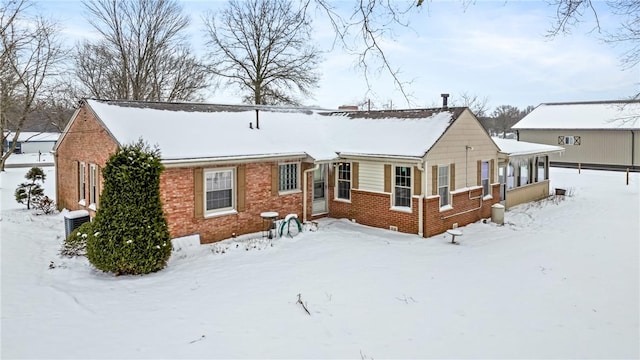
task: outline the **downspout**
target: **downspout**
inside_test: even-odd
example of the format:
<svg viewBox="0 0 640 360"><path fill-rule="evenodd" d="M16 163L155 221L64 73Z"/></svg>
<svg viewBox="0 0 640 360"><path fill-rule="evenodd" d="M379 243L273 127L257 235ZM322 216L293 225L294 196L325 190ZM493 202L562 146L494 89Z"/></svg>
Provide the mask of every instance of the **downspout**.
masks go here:
<svg viewBox="0 0 640 360"><path fill-rule="evenodd" d="M303 171L303 223L307 222L307 189L308 177L307 175L309 172L318 170L320 165L319 163L316 163L314 167Z"/></svg>
<svg viewBox="0 0 640 360"><path fill-rule="evenodd" d="M419 216L418 223L418 235L422 238L424 235L424 221L423 216L424 208L423 210L424 204L425 193L426 185L425 187L426 181L426 175L427 175L425 171L426 167L426 161L423 160L423 162L420 162L417 167L422 173L421 189L419 197L418 196L419 201L418 216Z"/></svg>

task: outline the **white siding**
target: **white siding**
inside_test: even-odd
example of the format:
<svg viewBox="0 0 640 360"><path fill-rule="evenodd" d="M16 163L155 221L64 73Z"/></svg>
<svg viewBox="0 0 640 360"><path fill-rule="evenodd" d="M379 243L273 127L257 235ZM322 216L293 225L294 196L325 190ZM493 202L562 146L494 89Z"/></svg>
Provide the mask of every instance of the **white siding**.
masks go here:
<svg viewBox="0 0 640 360"><path fill-rule="evenodd" d="M384 192L384 164L379 162L373 162L359 161L359 188L365 191L380 192Z"/></svg>
<svg viewBox="0 0 640 360"><path fill-rule="evenodd" d="M429 152L427 156L427 194L431 194L431 166L438 165L445 165L455 163L455 189L450 190L479 185L477 182L477 160L488 161L495 160L494 173L493 178L495 183L498 181L497 170L497 160L498 148L480 124L468 111L464 111L460 116ZM473 147L473 150L466 150L467 145Z"/></svg>

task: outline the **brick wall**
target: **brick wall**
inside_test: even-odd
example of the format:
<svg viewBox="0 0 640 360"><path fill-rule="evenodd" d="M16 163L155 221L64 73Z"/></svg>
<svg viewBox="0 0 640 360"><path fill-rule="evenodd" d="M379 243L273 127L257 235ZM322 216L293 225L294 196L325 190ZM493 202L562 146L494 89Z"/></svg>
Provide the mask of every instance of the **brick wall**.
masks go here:
<svg viewBox="0 0 640 360"><path fill-rule="evenodd" d="M351 202L331 200L329 208L329 216L336 218L346 218L350 220L354 219L359 223L370 226L387 229L391 226L396 226L400 232L418 234L418 198L412 199L412 210L410 213L396 210L391 210L391 194L377 193L358 190L351 190Z"/></svg>
<svg viewBox="0 0 640 360"><path fill-rule="evenodd" d="M260 212L273 211L278 212L281 218L293 212L302 220L302 192L279 196L272 195L271 182L271 167L276 163L270 162L246 164L246 210L234 214L210 217L202 216L195 217L195 209L194 168L168 168L161 174L161 197L169 225L169 229L172 237L177 237L200 234L201 243L210 243L232 237L234 233L238 235L262 231L264 227ZM225 169L235 165L224 165Z"/></svg>
<svg viewBox="0 0 640 360"><path fill-rule="evenodd" d="M488 200L482 200L482 188L477 188L469 191L457 193L452 196L452 209L440 212L439 197L426 198L424 209L424 222L425 226L424 237L430 237L442 233L452 228L454 223L463 226L491 216L491 206L499 201L499 184L492 185L492 199Z"/></svg>
<svg viewBox="0 0 640 360"><path fill-rule="evenodd" d="M116 152L118 145L99 122L95 118L94 114L83 105L76 115L75 119L66 134L55 155L57 188L56 193L58 210L66 209L71 210L88 209L88 203L84 206L78 204L78 174L77 163L82 162L86 163L85 182L85 192L89 194L89 164L95 164L99 166L97 187L99 193L102 185L100 170L103 169L109 157Z"/></svg>

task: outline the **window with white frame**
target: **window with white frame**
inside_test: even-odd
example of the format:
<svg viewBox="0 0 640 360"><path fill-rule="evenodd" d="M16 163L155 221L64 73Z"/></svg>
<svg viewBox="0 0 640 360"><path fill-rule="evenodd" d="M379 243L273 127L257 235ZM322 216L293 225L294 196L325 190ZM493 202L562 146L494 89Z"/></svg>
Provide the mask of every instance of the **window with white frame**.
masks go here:
<svg viewBox="0 0 640 360"><path fill-rule="evenodd" d="M519 186L523 186L524 185L529 184L529 163L527 162L523 162L519 167Z"/></svg>
<svg viewBox="0 0 640 360"><path fill-rule="evenodd" d="M78 173L79 179L78 177L79 195L79 201L81 202L85 202L86 200L86 167L84 162L80 162L78 166L79 166Z"/></svg>
<svg viewBox="0 0 640 360"><path fill-rule="evenodd" d="M481 166L481 183L483 190L483 196L485 196L490 195L489 188L489 172L490 168L489 163L488 161L482 161Z"/></svg>
<svg viewBox="0 0 640 360"><path fill-rule="evenodd" d="M547 156L540 156L538 157L537 158L537 181L543 181L548 179L547 164Z"/></svg>
<svg viewBox="0 0 640 360"><path fill-rule="evenodd" d="M580 136L576 136L568 135L570 136L565 135L561 135L559 136L558 137L558 144L561 145L576 145L576 146L581 144L581 138Z"/></svg>
<svg viewBox="0 0 640 360"><path fill-rule="evenodd" d="M394 206L401 207L411 207L411 167L407 167L397 166L395 169Z"/></svg>
<svg viewBox="0 0 640 360"><path fill-rule="evenodd" d="M512 189L516 186L515 179L515 168L512 163L507 166L507 175L506 179L507 189Z"/></svg>
<svg viewBox="0 0 640 360"><path fill-rule="evenodd" d="M440 207L444 206L449 205L449 168L448 164L443 166L438 166L438 180L437 184L438 188L438 194L440 197Z"/></svg>
<svg viewBox="0 0 640 360"><path fill-rule="evenodd" d="M94 164L90 164L89 169L89 203L93 204L97 204L97 166Z"/></svg>
<svg viewBox="0 0 640 360"><path fill-rule="evenodd" d="M281 192L294 191L299 189L299 168L298 163L288 163L284 164L279 164L279 191Z"/></svg>
<svg viewBox="0 0 640 360"><path fill-rule="evenodd" d="M205 212L212 213L234 209L235 204L234 177L234 173L233 169L212 170L205 171L204 179L205 183Z"/></svg>
<svg viewBox="0 0 640 360"><path fill-rule="evenodd" d="M351 178L351 163L346 162L344 163L339 163L337 169L337 199L350 200Z"/></svg>

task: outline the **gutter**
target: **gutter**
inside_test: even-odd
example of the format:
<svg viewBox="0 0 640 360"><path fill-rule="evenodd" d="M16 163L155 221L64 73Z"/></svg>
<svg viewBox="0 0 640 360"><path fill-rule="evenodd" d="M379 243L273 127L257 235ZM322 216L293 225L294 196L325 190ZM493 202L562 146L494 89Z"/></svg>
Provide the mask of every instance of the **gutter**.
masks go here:
<svg viewBox="0 0 640 360"><path fill-rule="evenodd" d="M164 159L160 162L167 168L202 166L212 165L211 163L221 164L242 163L248 163L253 162L256 160L273 160L297 158L305 158L309 156L305 153L282 153L278 154L245 155L237 156L225 156L201 158L179 159Z"/></svg>

